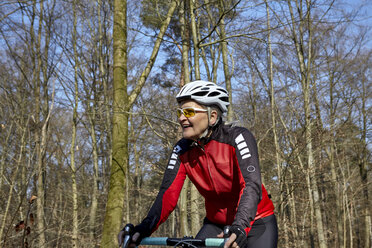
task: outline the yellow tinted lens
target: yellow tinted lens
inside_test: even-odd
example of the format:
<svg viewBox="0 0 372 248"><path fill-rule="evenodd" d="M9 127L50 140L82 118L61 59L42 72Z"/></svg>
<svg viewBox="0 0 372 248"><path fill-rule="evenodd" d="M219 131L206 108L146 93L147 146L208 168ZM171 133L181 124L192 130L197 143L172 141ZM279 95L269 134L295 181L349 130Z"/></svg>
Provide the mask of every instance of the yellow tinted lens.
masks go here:
<svg viewBox="0 0 372 248"><path fill-rule="evenodd" d="M177 117L179 118L182 114L183 110L178 108L177 111Z"/></svg>
<svg viewBox="0 0 372 248"><path fill-rule="evenodd" d="M192 108L186 108L188 109L183 109L183 114L186 115L184 116L188 118L194 116L195 114L195 110Z"/></svg>

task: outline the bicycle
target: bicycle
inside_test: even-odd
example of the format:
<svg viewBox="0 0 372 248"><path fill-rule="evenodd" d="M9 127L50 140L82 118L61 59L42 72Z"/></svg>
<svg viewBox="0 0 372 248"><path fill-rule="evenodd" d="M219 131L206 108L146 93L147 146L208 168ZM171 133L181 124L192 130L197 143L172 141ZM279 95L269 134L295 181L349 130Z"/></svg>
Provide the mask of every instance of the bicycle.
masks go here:
<svg viewBox="0 0 372 248"><path fill-rule="evenodd" d="M224 238L214 238L198 239L191 237L176 238L162 237L149 237L142 239L140 245L155 245L162 246L185 247L191 248L204 247L223 247L228 238L229 228L227 225L224 230ZM121 248L127 248L133 232L133 225L129 224L124 227L124 240Z"/></svg>

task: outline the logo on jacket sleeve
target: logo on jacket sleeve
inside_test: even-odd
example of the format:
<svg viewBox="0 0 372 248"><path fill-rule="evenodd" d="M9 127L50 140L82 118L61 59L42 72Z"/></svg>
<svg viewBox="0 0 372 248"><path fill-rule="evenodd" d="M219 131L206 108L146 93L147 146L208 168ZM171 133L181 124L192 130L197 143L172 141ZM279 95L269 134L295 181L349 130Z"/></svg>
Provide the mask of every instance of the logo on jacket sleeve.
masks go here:
<svg viewBox="0 0 372 248"><path fill-rule="evenodd" d="M173 150L174 153L178 153L183 149L178 145L176 145Z"/></svg>
<svg viewBox="0 0 372 248"><path fill-rule="evenodd" d="M177 161L178 155L174 152L173 152L170 158L167 169L174 169L174 167Z"/></svg>
<svg viewBox="0 0 372 248"><path fill-rule="evenodd" d="M235 142L242 158L242 159L246 159L250 157L251 157L250 151L244 138L242 134L240 134L235 138Z"/></svg>

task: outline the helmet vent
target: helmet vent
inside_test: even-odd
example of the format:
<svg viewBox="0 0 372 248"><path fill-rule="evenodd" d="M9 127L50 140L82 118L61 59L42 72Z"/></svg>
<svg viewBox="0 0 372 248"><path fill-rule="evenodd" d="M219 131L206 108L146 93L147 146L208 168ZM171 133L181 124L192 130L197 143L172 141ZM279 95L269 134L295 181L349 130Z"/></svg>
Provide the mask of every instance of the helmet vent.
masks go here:
<svg viewBox="0 0 372 248"><path fill-rule="evenodd" d="M198 92L191 94L194 96L203 96L207 95L208 92L206 91L200 91L202 92Z"/></svg>
<svg viewBox="0 0 372 248"><path fill-rule="evenodd" d="M221 100L225 102L228 102L228 97L220 97L220 101Z"/></svg>
<svg viewBox="0 0 372 248"><path fill-rule="evenodd" d="M202 87L203 86L198 86L196 87L195 87L191 90L194 91L195 91Z"/></svg>
<svg viewBox="0 0 372 248"><path fill-rule="evenodd" d="M208 95L210 96L214 96L212 97L217 96L221 94L218 92L212 92Z"/></svg>
<svg viewBox="0 0 372 248"><path fill-rule="evenodd" d="M222 89L216 89L226 94L228 94L228 92L226 90Z"/></svg>

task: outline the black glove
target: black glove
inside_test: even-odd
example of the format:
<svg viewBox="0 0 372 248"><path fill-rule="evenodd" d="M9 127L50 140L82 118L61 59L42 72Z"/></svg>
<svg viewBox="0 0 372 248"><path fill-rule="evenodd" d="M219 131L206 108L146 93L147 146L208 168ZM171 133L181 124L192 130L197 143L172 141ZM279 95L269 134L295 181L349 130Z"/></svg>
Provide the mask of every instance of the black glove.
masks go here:
<svg viewBox="0 0 372 248"><path fill-rule="evenodd" d="M135 242L137 246L141 243L142 239L146 237L149 237L151 234L150 230L149 230L147 225L143 223L140 224L134 227L134 229L133 234L137 233L141 234L140 235L136 241L137 242Z"/></svg>
<svg viewBox="0 0 372 248"><path fill-rule="evenodd" d="M230 236L233 233L235 233L237 237L235 241L238 245L241 248L246 248L248 244L247 237L246 233L244 229L238 226L233 226L235 225L231 226L230 226L229 230Z"/></svg>
<svg viewBox="0 0 372 248"><path fill-rule="evenodd" d="M120 246L125 240L124 239L125 235L129 235L130 237L129 243L134 243L138 246L141 242L143 238L148 237L151 235L151 231L148 228L147 224L143 222L142 223L134 227L132 224L127 224L119 234L118 237L118 242ZM135 242L134 242L132 238L135 233L139 233L140 235ZM125 234L125 231L128 226L127 232Z"/></svg>

